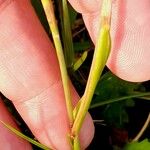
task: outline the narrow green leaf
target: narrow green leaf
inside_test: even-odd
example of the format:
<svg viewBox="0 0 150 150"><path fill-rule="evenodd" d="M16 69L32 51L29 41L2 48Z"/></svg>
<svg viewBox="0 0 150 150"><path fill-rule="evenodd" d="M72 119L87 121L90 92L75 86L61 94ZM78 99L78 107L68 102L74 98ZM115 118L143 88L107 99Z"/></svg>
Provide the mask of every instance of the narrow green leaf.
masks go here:
<svg viewBox="0 0 150 150"><path fill-rule="evenodd" d="M7 124L0 120L1 123L8 129L16 135L20 137L33 144L42 149L46 150L50 150L51 149L46 146L38 142L23 134L19 131L14 128L8 124Z"/></svg>
<svg viewBox="0 0 150 150"><path fill-rule="evenodd" d="M86 51L85 51L78 60L74 63L73 68L74 71L78 70L79 68L83 63L87 57L88 52Z"/></svg>
<svg viewBox="0 0 150 150"><path fill-rule="evenodd" d="M56 50L57 55L60 69L61 75L63 86L64 92L66 103L67 111L70 123L71 126L73 122L73 107L71 97L69 84L69 80L67 70L65 61L64 57L63 50L62 46L59 32L55 16L52 0L41 0L46 16L51 30L54 43Z"/></svg>
<svg viewBox="0 0 150 150"><path fill-rule="evenodd" d="M70 20L68 8L67 2L66 0L62 0L63 16L63 35L64 33L63 38L64 50L64 54L67 67L71 68L73 66L74 60L74 54L73 43L71 29Z"/></svg>
<svg viewBox="0 0 150 150"><path fill-rule="evenodd" d="M111 6L112 2L108 0L104 0L102 4L101 19L101 27L100 32L98 38L96 42L95 50L89 75L87 83L84 94L83 93L81 104L77 115L74 122L72 129L72 133L76 135L78 134L80 130L85 117L88 110L89 109L92 98L97 84L104 68L108 58L110 52L111 46L110 27L111 10Z"/></svg>
<svg viewBox="0 0 150 150"><path fill-rule="evenodd" d="M77 13L78 15L77 11L75 11L73 7L69 4L68 5L69 14L70 18L70 22L71 26L73 25L77 17Z"/></svg>
<svg viewBox="0 0 150 150"><path fill-rule="evenodd" d="M138 93L130 95L117 98L106 100L108 101L102 101L98 103L96 103L90 106L90 110L91 109L105 105L112 103L121 101L126 100L132 98L136 98L146 96L150 96L150 92L146 92L144 93L140 93L136 94ZM147 100L146 98L145 100Z"/></svg>

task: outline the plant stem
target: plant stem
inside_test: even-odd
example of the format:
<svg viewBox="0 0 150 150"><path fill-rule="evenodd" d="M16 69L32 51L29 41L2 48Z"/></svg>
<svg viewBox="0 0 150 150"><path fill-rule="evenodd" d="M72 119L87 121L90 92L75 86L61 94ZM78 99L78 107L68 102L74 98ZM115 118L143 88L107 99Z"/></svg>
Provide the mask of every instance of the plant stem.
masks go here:
<svg viewBox="0 0 150 150"><path fill-rule="evenodd" d="M140 131L137 135L137 136L131 141L134 142L138 141L143 134L146 129L148 126L150 122L150 113L149 113L145 123Z"/></svg>
<svg viewBox="0 0 150 150"><path fill-rule="evenodd" d="M91 105L90 108L91 109L105 105L113 103L118 102L132 98L141 98L145 96L150 96L150 92L145 92L141 93L133 93L132 95L119 97L120 98L115 98L104 101L102 101L98 103ZM150 100L150 99L143 99L146 100Z"/></svg>
<svg viewBox="0 0 150 150"><path fill-rule="evenodd" d="M77 136L79 132L85 117L91 102L96 86L99 80L101 74L104 68L108 58L110 51L111 44L110 33L110 26L111 8L111 0L103 0L103 2L101 14L101 24L100 22L101 27L98 39L96 43L96 45L92 63L89 76L88 79L85 91L83 96L82 99L80 107L74 122L72 130L72 134L76 137L76 134Z"/></svg>
<svg viewBox="0 0 150 150"><path fill-rule="evenodd" d="M70 91L69 80L67 71L62 47L59 33L58 28L55 17L54 12L54 10L53 5L51 0L41 0L46 16L51 30L55 46L58 59L61 73L62 80L63 84L64 92L66 103L67 111L69 119L70 125L71 128L73 124L73 107L71 99L71 95Z"/></svg>
<svg viewBox="0 0 150 150"><path fill-rule="evenodd" d="M78 135L74 138L73 144L74 148L73 146L73 150L80 150L80 144Z"/></svg>
<svg viewBox="0 0 150 150"><path fill-rule="evenodd" d="M31 138L30 138L19 131L13 127L8 124L3 122L3 121L0 120L0 124L1 123L8 129L16 135L20 137L33 144L42 149L47 150L51 150L51 149L44 145L36 141Z"/></svg>

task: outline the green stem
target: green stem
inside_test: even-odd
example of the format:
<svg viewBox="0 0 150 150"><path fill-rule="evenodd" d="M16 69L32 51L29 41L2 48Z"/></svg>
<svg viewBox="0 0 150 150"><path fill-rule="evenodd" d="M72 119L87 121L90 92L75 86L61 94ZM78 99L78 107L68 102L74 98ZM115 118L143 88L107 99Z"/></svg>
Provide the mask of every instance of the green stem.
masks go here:
<svg viewBox="0 0 150 150"><path fill-rule="evenodd" d="M91 105L90 108L91 109L105 105L113 103L118 102L132 98L139 98L145 96L150 96L150 92L146 92L144 93L140 93L136 94L138 93L129 96L125 96L118 98L116 98L104 101L100 102L96 104ZM148 100L150 99L146 99L144 100Z"/></svg>
<svg viewBox="0 0 150 150"><path fill-rule="evenodd" d="M111 0L103 0L103 3L101 15L101 27L98 39L96 43L96 45L92 63L89 76L87 83L87 85L83 96L82 99L80 107L74 122L72 130L72 133L76 138L76 134L77 136L79 132L85 117L91 102L96 86L99 80L101 74L104 68L108 58L110 51L111 44L110 33L110 23L111 5Z"/></svg>
<svg viewBox="0 0 150 150"><path fill-rule="evenodd" d="M44 150L51 150L51 149L44 145L36 141L31 138L30 138L27 136L23 134L19 131L8 124L7 124L0 120L0 124L1 123L8 129L16 135L22 138L31 143Z"/></svg>
<svg viewBox="0 0 150 150"><path fill-rule="evenodd" d="M67 110L70 124L70 128L72 126L74 118L73 120L73 107L71 99L71 95L70 91L69 80L66 67L65 61L63 53L63 49L62 47L59 33L58 28L55 17L54 12L53 5L51 0L41 0L46 16L51 30L55 46L58 59L61 73L62 80L63 84L64 92L66 103Z"/></svg>
<svg viewBox="0 0 150 150"><path fill-rule="evenodd" d="M80 144L78 135L74 138L73 144L74 148L73 146L73 150L80 150Z"/></svg>

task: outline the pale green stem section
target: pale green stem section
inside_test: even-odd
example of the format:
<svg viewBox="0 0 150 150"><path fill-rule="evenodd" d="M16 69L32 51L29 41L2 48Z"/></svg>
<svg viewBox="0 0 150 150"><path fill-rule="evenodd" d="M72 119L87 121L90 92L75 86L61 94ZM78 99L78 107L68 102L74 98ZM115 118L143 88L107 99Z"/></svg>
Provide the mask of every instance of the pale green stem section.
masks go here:
<svg viewBox="0 0 150 150"><path fill-rule="evenodd" d="M110 30L110 21L111 7L106 6L108 5L111 6L111 0L103 0L103 3L101 17L101 27L98 39L96 43L96 45L92 63L89 76L84 94L82 98L81 104L74 122L72 130L72 134L76 137L76 134L77 136L79 132L85 117L90 105L95 89L98 82L101 74L104 68L108 58L110 51L111 47Z"/></svg>
<svg viewBox="0 0 150 150"><path fill-rule="evenodd" d="M78 135L74 138L73 144L74 148L73 146L73 150L80 150L80 144Z"/></svg>
<svg viewBox="0 0 150 150"><path fill-rule="evenodd" d="M69 84L69 80L66 67L65 61L63 53L63 51L60 38L58 29L54 13L53 5L51 0L41 0L46 16L51 30L55 46L58 59L60 68L61 74L63 85L66 102L66 105L69 119L70 123L70 127L72 126L74 118L73 120L73 105L72 105L70 89Z"/></svg>
<svg viewBox="0 0 150 150"><path fill-rule="evenodd" d="M66 0L62 0L63 16L63 21L64 37L64 48L65 48L64 50L65 58L67 66L67 67L72 69L74 62L74 53L73 44L71 32L70 20L69 15L67 4L67 1ZM80 142L78 136L76 136L76 137L73 141L73 146L74 146L73 150L80 150ZM73 109L72 112L73 114ZM74 121L74 116L73 119Z"/></svg>
<svg viewBox="0 0 150 150"><path fill-rule="evenodd" d="M7 124L0 120L1 123L8 129L16 135L24 139L33 144L42 149L47 150L51 150L51 149L44 145L28 137L17 130L11 126Z"/></svg>
<svg viewBox="0 0 150 150"><path fill-rule="evenodd" d="M73 133L78 134L84 119L90 105L95 89L105 65L109 54L110 48L110 39L109 30L108 26L102 27L99 40L95 49L95 51L91 68L89 76L87 83L87 84L84 95L83 95L79 110L77 116L76 116L74 124L72 130ZM105 53L104 51L105 49Z"/></svg>

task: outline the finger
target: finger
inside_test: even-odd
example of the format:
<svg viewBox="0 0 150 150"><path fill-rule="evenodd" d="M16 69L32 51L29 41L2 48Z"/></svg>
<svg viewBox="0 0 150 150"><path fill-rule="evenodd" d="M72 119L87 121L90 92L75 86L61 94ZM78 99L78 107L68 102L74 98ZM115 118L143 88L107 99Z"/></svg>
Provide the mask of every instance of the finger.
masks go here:
<svg viewBox="0 0 150 150"><path fill-rule="evenodd" d="M12 100L18 111L26 122L34 134L39 140L41 142L56 149L63 149L67 150L70 148L68 144L67 138L69 130L69 127L64 98L63 90L56 55L54 50L47 36L37 18L34 13L32 8L28 1L13 0L7 7L1 11L0 16L1 19L0 28L1 35L0 36L1 43L0 44L1 49L0 54L1 61L0 62L0 89L3 94ZM85 147L88 145L92 138L94 130L92 121L90 116L88 115L85 122L84 129L82 129L81 138L83 142L81 146ZM79 98L74 90L72 90L73 99L77 101ZM87 139L84 137L88 135Z"/></svg>
<svg viewBox="0 0 150 150"><path fill-rule="evenodd" d="M113 72L121 78L126 80L138 82L139 81L145 81L150 79L150 62L149 64L150 52L149 48L150 46L150 28L149 30L150 22L150 9L149 0L140 1L136 0L124 0L120 1L118 0L114 0L112 8L112 26L111 30L112 42L112 49L111 54L107 63L108 66L112 72ZM74 0L69 1L75 6L77 10L80 9L79 11L83 12L83 17L86 25L94 43L95 43L97 38L99 27L100 10L101 0L97 1L97 5L95 5L95 1L90 1L92 2L87 3L83 0L79 2L83 4L80 7L76 5ZM87 13L86 10L90 10L91 13ZM92 9L94 4L96 8Z"/></svg>
<svg viewBox="0 0 150 150"><path fill-rule="evenodd" d="M101 5L101 1L100 3L101 0L79 0L81 1L77 0L79 1L73 0L68 0L71 4L76 10L77 11L84 14L89 14L100 11L99 9Z"/></svg>
<svg viewBox="0 0 150 150"><path fill-rule="evenodd" d="M16 149L20 147L23 149L21 150L28 150L26 149L30 150L32 149L30 144L25 141L22 139L18 137L10 131L5 127L4 126L1 122L0 124L0 145L1 149L6 150L11 149L13 149L11 150ZM12 118L10 113L7 110L4 105L2 101L2 99L0 99L0 120L12 126L13 127L18 129Z"/></svg>

